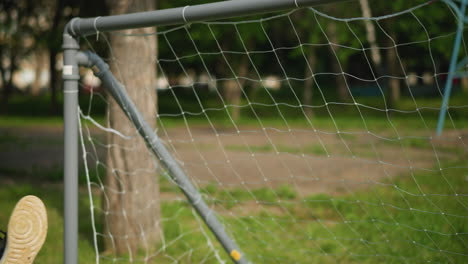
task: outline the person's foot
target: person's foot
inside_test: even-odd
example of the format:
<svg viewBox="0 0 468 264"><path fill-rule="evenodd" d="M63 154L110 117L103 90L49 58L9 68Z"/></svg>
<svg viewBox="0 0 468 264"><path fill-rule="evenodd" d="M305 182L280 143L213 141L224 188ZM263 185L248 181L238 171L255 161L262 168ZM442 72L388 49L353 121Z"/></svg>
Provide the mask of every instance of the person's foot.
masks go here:
<svg viewBox="0 0 468 264"><path fill-rule="evenodd" d="M0 240L0 247L4 244L4 248L0 248L0 260L0 264L31 264L42 246L46 238L48 226L47 225L47 216L45 207L42 201L38 198L34 196L25 196L17 203L10 218L7 231L3 243Z"/></svg>

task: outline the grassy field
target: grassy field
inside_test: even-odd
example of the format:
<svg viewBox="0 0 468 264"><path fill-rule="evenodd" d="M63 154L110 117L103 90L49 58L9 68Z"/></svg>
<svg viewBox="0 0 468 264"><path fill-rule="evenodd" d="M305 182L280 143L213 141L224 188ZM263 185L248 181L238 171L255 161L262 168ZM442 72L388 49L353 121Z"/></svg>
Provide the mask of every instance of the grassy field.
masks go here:
<svg viewBox="0 0 468 264"><path fill-rule="evenodd" d="M263 210L238 218L222 217L226 225L231 227L230 233L235 234L237 240L248 256L257 263L390 263L397 262L420 263L463 263L466 258L466 242L468 234L468 226L465 213L468 200L466 196L455 197L447 188L447 179L454 188L454 193L466 193L468 169L448 170L445 179L436 174L426 175L420 172L412 177L403 175L391 185L358 192L352 195L336 196L321 194L299 199L294 191L286 186L274 191L282 200L291 202L280 207L274 203L276 197L271 190L265 189L254 190L255 197L265 204ZM24 195L35 194L43 199L48 208L49 224L49 234L45 245L35 263L58 263L62 261L62 237L63 233L62 200L62 188L60 184L45 184L38 186L25 183L10 184L0 187L0 223L7 223L8 215L17 200ZM183 234L183 242L169 245L161 255L150 263L175 263L169 258L163 255L180 256L179 263L198 263L209 252L206 246L206 239L201 232L190 233L198 224L191 209L186 202L173 202L162 203L162 213L167 218L176 217L177 221L164 224L164 234L167 241L174 241ZM89 209L86 192L81 189L80 216L80 263L90 263L94 261L94 254ZM202 191L210 196L212 204L219 204L224 208L234 209L252 201L250 196L243 190L219 191L213 186L207 186ZM178 192L163 181L161 185L163 192ZM424 189L424 193L449 195L423 196L416 186L415 181ZM275 208L280 211L274 219L268 217ZM461 159L454 162L454 166L464 166ZM202 248L191 255L186 255L189 250ZM234 203L226 197L235 197L237 202ZM212 256L207 263L217 263ZM265 233L265 230L276 230L272 233ZM277 227L279 220L283 228Z"/></svg>
<svg viewBox="0 0 468 264"><path fill-rule="evenodd" d="M459 146L445 149L450 155L441 157L445 169L441 171L416 171L380 182L379 186L347 193L335 195L320 193L302 197L289 185L280 186L275 189L260 188L247 191L241 188L221 189L213 184L206 185L201 190L209 204L219 212L222 220L247 256L255 263L465 263L468 253L468 188L467 149ZM63 231L61 167L41 167L12 169L4 164L0 168L0 229L5 229L9 215L17 200L26 194L35 194L42 198L48 208L49 232L46 242L35 263L62 263ZM201 226L187 202L174 200L164 200L161 205L164 218L163 229L166 244L157 246L159 250L156 256L141 254L142 258L148 257L150 263L217 263L204 233L208 230ZM60 129L61 123L59 118L1 117L0 127L12 129L9 133L0 133L0 149L29 148L54 145L60 148L62 140L47 140L36 144L37 139L11 131L21 131L39 127ZM80 240L79 249L80 263L94 263L95 257L87 191L82 179L80 207ZM397 129L411 134L428 133L427 127L435 128L436 119L428 118L424 124L419 120L395 116L392 120ZM343 116L335 119L341 131L363 131L362 119ZM371 131L382 131L392 137L386 119L371 116L365 119ZM180 197L180 192L161 175L161 192L170 196ZM313 122L317 129L337 131L328 117L316 117ZM410 138L401 142L407 149L422 150L431 147L415 139ZM129 256L116 258L101 251L101 263L127 263ZM304 149L309 155L324 156L323 150L318 145L307 145ZM180 122L164 117L159 124L167 128L185 125ZM286 125L273 118L264 118L264 125L278 127ZM254 152L267 153L272 151L271 145L259 145L254 148ZM257 124L255 120L245 118L237 123L247 127ZM279 151L293 153L299 152L298 148L281 145ZM468 120L458 117L457 129L468 128ZM246 147L230 144L227 149L234 152L244 152ZM202 126L203 120L189 119L191 126ZM229 258L214 241L216 248L223 260ZM291 119L289 125L302 127L301 120ZM230 127L229 121L219 119L216 125ZM350 141L356 139L352 132L344 135ZM102 224L97 214L96 225L100 228ZM95 203L100 204L99 197L95 196ZM229 215L228 211L236 212L236 216ZM395 142L385 141L391 147Z"/></svg>

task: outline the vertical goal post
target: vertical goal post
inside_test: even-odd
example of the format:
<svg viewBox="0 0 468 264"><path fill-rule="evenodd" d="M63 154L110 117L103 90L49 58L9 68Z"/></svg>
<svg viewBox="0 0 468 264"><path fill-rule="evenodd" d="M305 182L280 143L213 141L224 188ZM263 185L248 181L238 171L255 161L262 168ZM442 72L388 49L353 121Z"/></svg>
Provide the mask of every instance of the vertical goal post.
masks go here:
<svg viewBox="0 0 468 264"><path fill-rule="evenodd" d="M236 245L229 237L210 209L202 199L200 194L177 164L156 135L148 126L132 102L127 97L123 88L108 69L107 65L97 55L87 52L79 52L79 37L110 31L167 25L184 24L193 22L244 16L331 3L349 1L349 0L233 0L227 1L131 14L90 18L74 18L66 25L63 37L64 63L63 69L64 101L64 241L64 263L69 264L78 264L78 137L78 96L79 66L95 66L99 69L96 73L110 93L133 122L151 150L156 155L202 218L223 246L234 262L239 263L248 263L247 259Z"/></svg>

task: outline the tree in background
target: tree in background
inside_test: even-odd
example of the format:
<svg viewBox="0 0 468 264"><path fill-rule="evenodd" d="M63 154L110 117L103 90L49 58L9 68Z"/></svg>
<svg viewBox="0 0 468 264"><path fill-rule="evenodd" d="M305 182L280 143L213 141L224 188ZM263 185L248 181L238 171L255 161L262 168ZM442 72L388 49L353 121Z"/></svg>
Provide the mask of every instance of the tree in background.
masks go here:
<svg viewBox="0 0 468 264"><path fill-rule="evenodd" d="M378 48L377 39L376 34L375 27L372 21L368 20L364 20L366 30L366 34L367 40L370 46L371 54L371 59L376 69L375 75L379 76L383 74L382 65L382 60L380 52ZM360 5L362 12L363 18L372 18L372 12L368 0L360 0Z"/></svg>
<svg viewBox="0 0 468 264"><path fill-rule="evenodd" d="M229 51L238 50L243 53L242 55L230 56L227 58L227 62L223 62L225 57L220 58L220 63L225 65L228 63L230 67L222 67L217 70L220 76L225 76L230 79L223 81L223 94L227 103L235 106L231 108L231 116L235 122L240 118L240 107L235 107L241 105L241 100L243 96L247 98L248 96L246 90L246 82L247 78L260 79L265 76L259 76L255 69L259 67L259 65L253 65L248 53L266 44L267 36L258 31L261 29L254 26L247 25L236 25L232 32L228 30L218 32L219 35L216 38L219 44L217 48L222 51Z"/></svg>
<svg viewBox="0 0 468 264"><path fill-rule="evenodd" d="M56 66L62 51L62 36L65 25L74 17L80 16L83 17L90 17L107 15L108 11L104 1L67 0L45 0L47 3L46 8L47 12L46 13L49 19L48 28L44 33L42 38L43 42L42 48L48 51L49 61L49 68L50 78L49 82L50 100L51 105L50 106L51 112L55 114L59 113L61 106L58 99L61 86L61 76L59 71Z"/></svg>
<svg viewBox="0 0 468 264"><path fill-rule="evenodd" d="M373 21L369 20L364 20L364 24L365 24L367 41L370 47L371 59L374 66L375 67L374 74L377 78L384 75L388 74L391 76L396 76L398 73L397 58L397 54L395 49L386 49L387 62L388 66L386 67L383 66L382 58L380 51L378 47L376 30ZM388 87L388 91L386 97L388 98L387 103L387 107L393 107L397 102L400 98L400 81L396 78L388 78L388 85L384 83L384 87ZM362 12L363 18L372 18L372 11L370 6L368 0L360 0L360 5ZM394 39L395 37L394 31L392 31L390 36ZM393 45L389 40L385 45Z"/></svg>
<svg viewBox="0 0 468 264"><path fill-rule="evenodd" d="M233 120L238 120L241 114L239 105L242 103L242 98L249 96L246 90L247 85L250 88L255 89L254 85L246 80L249 78L259 79L265 76L260 76L254 71L255 67L262 70L269 67L262 65L253 65L249 58L248 52L262 48L267 49L271 49L267 42L267 36L263 33L261 28L258 23L254 23L231 25L219 25L211 24L210 26L195 23L185 30L177 30L169 34L167 39L161 40L160 52L170 57L183 57L183 55L194 55L198 52L219 53L215 56L189 56L178 62L187 70L199 75L206 74L214 80L218 80L222 79L218 84L220 88L218 92L227 105L233 105L229 109L229 113ZM163 9L187 5L187 0L161 1L160 9ZM174 72L180 72L180 65L163 65L168 68L166 74L170 74L170 70L174 68ZM216 67L211 67L206 70L203 64L208 65L219 65ZM208 0L198 1L197 4L213 2ZM195 86L191 86L196 94L200 95ZM268 22L264 26L268 29ZM249 18L255 20L255 16ZM174 78L178 76L166 76Z"/></svg>
<svg viewBox="0 0 468 264"><path fill-rule="evenodd" d="M352 55L357 53L357 50L342 47L344 46L353 47L357 46L358 42L348 27L348 23L328 18L323 18L319 17L317 20L321 25L320 27L326 41L331 43L329 47L330 54L327 60L331 61L331 65L332 72L336 73L337 75L335 79L336 90L336 94L339 100L343 102L350 100L350 92L347 77L344 73L348 71L349 62ZM338 6L332 4L323 7L324 11L331 16L341 18L349 16L349 14L357 14L357 10L352 4L345 9L343 8L338 8Z"/></svg>
<svg viewBox="0 0 468 264"><path fill-rule="evenodd" d="M107 14L106 8L101 1L92 4L88 1L80 0L6 0L0 2L0 75L2 87L2 109L6 110L10 98L15 91L13 76L20 69L21 61L34 59L36 78L31 87L31 94L38 95L40 72L48 69L49 75L50 107L51 113L58 114L62 105L59 104L60 73L56 66L60 58L63 30L66 23L72 18L78 16L90 16Z"/></svg>
<svg viewBox="0 0 468 264"><path fill-rule="evenodd" d="M378 22L379 27L377 29L376 40L381 47L386 47L383 59L383 73L400 78L389 78L387 86L388 88L387 95L389 107L394 107L401 98L402 91L409 93L411 88L407 82L401 78L406 77L413 72L421 76L424 72L445 72L442 68L448 61L452 53L447 51L447 43L451 49L452 43L452 39L446 36L456 30L456 16L447 17L447 10L440 7L444 4L435 2L423 8L418 9L410 13L387 19ZM408 9L415 5L411 1L399 0L395 0L389 5L379 1L372 1L370 5L373 11L374 15L384 15L393 13ZM403 43L413 43L420 42L420 45L400 45ZM438 82L434 76L434 83ZM438 58L434 61L431 59Z"/></svg>
<svg viewBox="0 0 468 264"><path fill-rule="evenodd" d="M112 133L108 134L107 143L114 147L109 148L107 155L107 167L115 169L107 171L105 199L102 200L105 211L116 212L112 214L104 215L106 234L112 234L111 238L107 239L106 244L107 250L115 250L117 254L134 253L141 247L154 245L160 240L160 203L149 203L149 201L159 201L159 190L158 179L151 157L147 152L145 144L142 138L136 135L133 126L115 101L109 97L108 114L107 118L110 127L119 131L126 135L134 135L134 139L126 140ZM129 38L122 35L112 34L110 40L113 59L110 64L111 69L125 86L130 97L135 103L148 123L155 129L156 123L157 100L155 87L156 79L156 69L157 49L156 36L152 34L135 38ZM151 0L107 0L111 15L151 10L155 10L155 2ZM133 33L137 34L153 32L153 28L147 29L126 30L125 33ZM133 171L139 171L137 175L128 172Z"/></svg>
<svg viewBox="0 0 468 264"><path fill-rule="evenodd" d="M77 16L77 8L71 1L63 0L58 0L50 2L51 6L49 13L52 18L49 30L46 39L47 43L46 46L48 50L49 60L49 72L50 76L49 83L51 103L50 108L52 113L59 113L59 105L57 97L57 92L60 85L60 77L56 67L58 55L61 51L61 39L60 35L63 34L63 28L65 23L70 20L73 14Z"/></svg>
<svg viewBox="0 0 468 264"><path fill-rule="evenodd" d="M298 59L304 61L305 63L299 65L304 65L303 69L304 85L302 95L302 104L304 105L303 110L308 117L313 117L313 111L311 107L314 93L314 89L316 81L314 75L317 71L317 61L318 63L317 48L315 45L301 45L304 43L317 43L323 40L323 36L317 26L310 22L315 20L314 15L308 10L299 10L292 14L292 21L298 21L294 23L294 31L298 35L293 37L297 39L296 45L300 46L299 50L297 50L292 55L293 59Z"/></svg>
<svg viewBox="0 0 468 264"><path fill-rule="evenodd" d="M39 12L36 1L18 0L5 0L0 2L0 71L2 86L2 91L1 110L5 112L7 111L8 104L10 97L14 91L13 78L14 74L19 68L20 61L30 54L35 47L35 40L33 32L37 29Z"/></svg>

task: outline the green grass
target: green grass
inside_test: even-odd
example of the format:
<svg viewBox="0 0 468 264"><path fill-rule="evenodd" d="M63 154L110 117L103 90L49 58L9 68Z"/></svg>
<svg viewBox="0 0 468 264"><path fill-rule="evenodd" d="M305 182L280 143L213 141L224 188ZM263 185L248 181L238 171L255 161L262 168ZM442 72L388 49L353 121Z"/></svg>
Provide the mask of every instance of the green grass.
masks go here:
<svg viewBox="0 0 468 264"><path fill-rule="evenodd" d="M307 145L301 148L297 147L293 147L284 145L276 145L276 151L281 152L295 154L306 154L323 155L327 155L326 150L322 146L318 145ZM263 145L252 145L248 146L242 145L226 145L225 147L227 150L245 152L251 152L258 153L256 152L267 153L271 153L275 151L273 145L269 144Z"/></svg>
<svg viewBox="0 0 468 264"><path fill-rule="evenodd" d="M404 138L397 140L386 140L380 141L383 143L389 145L406 147L407 148L426 149L432 149L433 145L430 139L429 139L425 137L423 138Z"/></svg>
<svg viewBox="0 0 468 264"><path fill-rule="evenodd" d="M310 119L310 123L306 122L304 115L298 111L286 116L287 124L276 116L261 116L261 125L266 127L287 128L287 127L317 129L331 132L342 131L364 131L366 127L372 131L386 132L393 133L393 129L390 128L388 120L384 114L374 115L364 115L364 121L357 115L346 115L342 112L333 114L334 124L328 114L318 114ZM52 126L59 127L63 126L63 118L59 116L13 114L9 115L0 115L0 126L7 127L25 127L29 126L40 127L48 127ZM435 131L437 120L437 116L423 116L424 122L420 117L415 114L409 115L401 115L395 114L390 116L390 119L397 130L402 131L427 130L427 129ZM157 120L160 127L168 128L185 126L182 116L172 117L165 116ZM212 116L208 115L213 124L219 128L234 128L232 122L227 115L220 114ZM248 115L241 115L241 119L235 121L237 126L244 127L260 126L259 120ZM186 116L188 122L191 127L204 126L208 123L205 116ZM458 129L468 128L468 120L465 115L460 114L454 117L454 123ZM102 123L104 119L104 114L92 115L97 121ZM450 122L447 121L446 128L450 130ZM345 138L351 134L346 134Z"/></svg>
<svg viewBox="0 0 468 264"><path fill-rule="evenodd" d="M32 117L24 116L9 115L7 116L0 116L0 126L7 127L25 127L29 126L40 127L59 127L63 126L63 118L58 116L54 117L55 116L30 116Z"/></svg>
<svg viewBox="0 0 468 264"><path fill-rule="evenodd" d="M241 216L235 217L223 215L222 219L230 233L234 235L245 253L256 263L266 263L265 257L274 263L390 263L408 261L412 263L441 262L463 263L465 256L448 253L440 253L438 249L466 254L465 242L468 225L465 218L457 216L465 215L468 198L464 196L443 196L458 193L466 193L467 169L447 169L442 177L440 173L417 173L412 176L404 174L393 180L393 185L377 187L347 195L335 196L327 194L317 194L300 198L290 186L281 186L273 190L265 188L253 189L250 194L244 189L223 190L213 184L205 186L201 191L214 203L229 208L240 207L250 201L261 201L267 209L249 211L250 216ZM167 256L183 256L178 263L199 263L210 250L206 245L206 237L199 231L200 227L190 206L184 201L162 202L162 215L168 219L175 219L162 224L166 241L182 240L167 247L164 253L154 259L155 263L173 263ZM27 184L17 184L0 187L0 213L0 223L7 223L8 215L19 198L27 194L34 194L43 198L47 206L50 226L47 240L35 263L60 263L62 258L62 205L62 189L60 185L43 185L39 187ZM82 189L80 207L80 263L93 263L94 255L87 197L86 193ZM273 219L268 208L278 208L282 213L277 213ZM281 209L276 202L278 198L292 203L282 203ZM206 263L216 263L215 257L211 256ZM463 165L460 160L452 162L452 166ZM183 255L193 249L199 249L190 255ZM227 258L218 245L217 247L222 257ZM235 200L234 205L223 202ZM454 187L453 192L448 186L448 182ZM441 195L422 196L424 193ZM163 187L168 180L162 180ZM420 187L416 187L415 181Z"/></svg>
<svg viewBox="0 0 468 264"><path fill-rule="evenodd" d="M266 263L264 257L278 263L390 263L408 261L412 263L441 262L463 263L464 256L448 253L439 253L439 249L461 253L466 252L464 241L468 228L465 219L453 215L463 215L468 198L438 195L432 196L415 196L424 194L415 185L416 180L425 194L451 194L445 179L438 173L418 173L412 176L402 175L394 181L394 185L378 187L342 196L319 194L299 199L290 189L286 191L283 197L298 202L285 205L284 213L271 218L271 214L264 210L256 212L252 211L250 216L223 217L230 233L234 234L245 252L256 263ZM233 190L228 194L219 190L214 184L203 188L203 193L222 200L226 194L237 201L236 207L253 200L244 190ZM181 213L178 223L171 225L171 236L176 237L194 225L186 203L169 205L172 210L186 209L185 213ZM455 189L454 193L463 193L467 175L467 170L446 170L444 175ZM275 201L272 190L264 189L252 190L257 200L264 201ZM175 248L172 254L179 255L204 240L201 235L198 239L193 237L178 252ZM182 263L197 263L195 255L192 259L182 261ZM461 163L454 161L453 166ZM283 192L277 189L276 193ZM277 206L273 204L268 208ZM439 213L444 212L445 216Z"/></svg>
<svg viewBox="0 0 468 264"><path fill-rule="evenodd" d="M278 200L292 200L296 198L297 194L295 190L291 187L287 185L282 185L276 188L264 188L264 187L251 190L243 189L239 188L223 189L219 189L213 182L201 188L200 193L205 194L205 198L215 204L219 204L227 208L231 208L238 205L242 205L242 203L250 201L256 201L267 204L273 204L278 202Z"/></svg>

